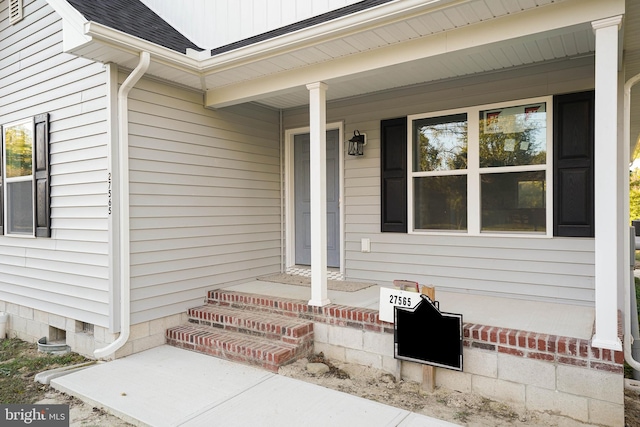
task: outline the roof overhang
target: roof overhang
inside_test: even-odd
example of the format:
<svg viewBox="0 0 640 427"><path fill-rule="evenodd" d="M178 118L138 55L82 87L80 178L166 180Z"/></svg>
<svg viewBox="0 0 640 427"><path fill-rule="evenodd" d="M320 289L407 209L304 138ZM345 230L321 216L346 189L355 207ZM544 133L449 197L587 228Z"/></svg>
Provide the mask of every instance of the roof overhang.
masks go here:
<svg viewBox="0 0 640 427"><path fill-rule="evenodd" d="M64 0L47 0L63 18L64 50L70 53L104 63L113 62L125 68L135 68L141 50L151 53L151 64L147 74L176 84L205 92L205 107L218 108L246 102L257 102L273 108L285 109L308 104L307 83L322 81L329 85L328 101L396 88L519 67L594 56L595 46L591 22L625 13L625 35L631 25L639 27L640 8L625 0L535 0L512 3L518 7L512 10L496 7L496 3L489 0L468 1L464 0L396 0L345 16L211 56L209 51L180 53L86 19ZM627 37L625 44L626 58L640 57L640 41ZM629 75L640 72L640 60L625 63ZM632 127L633 135L640 133L640 125Z"/></svg>

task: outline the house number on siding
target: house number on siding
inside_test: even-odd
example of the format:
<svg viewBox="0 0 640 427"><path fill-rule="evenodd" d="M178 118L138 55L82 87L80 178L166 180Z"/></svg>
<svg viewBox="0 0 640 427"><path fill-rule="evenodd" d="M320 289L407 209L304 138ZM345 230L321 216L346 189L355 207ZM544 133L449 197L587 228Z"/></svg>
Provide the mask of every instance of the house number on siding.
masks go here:
<svg viewBox="0 0 640 427"><path fill-rule="evenodd" d="M108 214L111 215L112 211L112 180L111 178L112 174L110 173L108 173Z"/></svg>

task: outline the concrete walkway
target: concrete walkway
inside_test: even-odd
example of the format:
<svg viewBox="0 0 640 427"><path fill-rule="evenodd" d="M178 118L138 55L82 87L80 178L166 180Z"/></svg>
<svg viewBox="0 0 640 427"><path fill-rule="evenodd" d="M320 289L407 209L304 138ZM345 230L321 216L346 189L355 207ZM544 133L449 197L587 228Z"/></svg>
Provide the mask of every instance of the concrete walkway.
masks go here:
<svg viewBox="0 0 640 427"><path fill-rule="evenodd" d="M100 407L134 425L165 426L279 426L357 427L362 426L445 427L453 424L316 385L271 373L263 370L168 346L160 346L128 357L104 363L52 380L50 385L58 390L77 397L93 406Z"/></svg>

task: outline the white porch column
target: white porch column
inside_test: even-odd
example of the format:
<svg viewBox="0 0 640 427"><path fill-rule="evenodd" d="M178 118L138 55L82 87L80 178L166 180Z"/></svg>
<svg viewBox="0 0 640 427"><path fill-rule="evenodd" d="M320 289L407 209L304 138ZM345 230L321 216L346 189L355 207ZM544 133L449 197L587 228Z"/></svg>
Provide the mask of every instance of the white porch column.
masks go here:
<svg viewBox="0 0 640 427"><path fill-rule="evenodd" d="M311 298L308 304L314 306L323 306L330 303L327 292L327 238L326 209L326 91L328 87L323 81L306 85L310 94L310 206L311 272Z"/></svg>
<svg viewBox="0 0 640 427"><path fill-rule="evenodd" d="M620 223L626 218L621 211L621 190L617 184L619 175L625 172L618 161L621 148L618 142L618 98L619 88L618 81L619 45L618 35L622 18L619 16L592 22L596 38L595 73L595 265L595 333L592 340L592 346L614 350L623 350L618 335L618 293L621 289L624 274L618 267L620 257L628 256L623 245L623 236L619 235Z"/></svg>

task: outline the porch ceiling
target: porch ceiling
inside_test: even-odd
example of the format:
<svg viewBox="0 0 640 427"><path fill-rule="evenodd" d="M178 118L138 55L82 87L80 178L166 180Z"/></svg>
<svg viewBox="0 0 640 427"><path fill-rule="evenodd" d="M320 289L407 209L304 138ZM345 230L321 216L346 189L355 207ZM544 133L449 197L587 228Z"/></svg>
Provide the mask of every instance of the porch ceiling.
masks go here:
<svg viewBox="0 0 640 427"><path fill-rule="evenodd" d="M594 37L589 21L623 9L609 6L621 1L577 0L395 0L369 9L212 56L207 52L181 54L90 21L84 22L80 30L86 39L67 49L75 54L103 62L114 62L127 68L135 68L141 48L152 53L152 62L148 74L179 84L207 91L214 100L208 106L217 107L251 100L275 108L284 109L307 104L308 96L305 85L320 79L329 84L328 101L403 86L591 54L594 50ZM247 92L248 87L252 92L243 99L232 93Z"/></svg>
<svg viewBox="0 0 640 427"><path fill-rule="evenodd" d="M287 109L308 104L307 82L323 81L329 85L327 100L332 101L392 89L459 77L576 58L594 56L596 42L590 21L625 13L624 42L627 78L640 72L640 2L631 0L580 0L397 0L213 56L207 52L180 54L91 22L84 23L83 31L88 40L68 49L73 53L103 62L114 62L126 68L134 68L138 61L138 53L142 48L151 52L152 62L147 74L178 84L206 92L205 106L217 108L244 102L256 102L275 109ZM640 96L633 96L632 136L640 134L640 120L635 118L640 110Z"/></svg>
<svg viewBox="0 0 640 427"><path fill-rule="evenodd" d="M375 92L477 74L486 73L547 62L563 60L570 58L581 58L594 55L595 39L591 26L584 24L554 32L554 35L542 34L505 41L449 53L440 54L384 66L375 69L322 80L330 86L326 96L328 101L352 97ZM279 110L308 104L309 95L305 86L296 86L276 94L267 94L256 101Z"/></svg>
<svg viewBox="0 0 640 427"><path fill-rule="evenodd" d="M270 51L240 69L223 64L204 72L208 106L216 108L239 102L254 101L280 110L308 104L308 94L305 85L316 80L329 84L328 101L406 86L576 57L593 56L595 49L595 38L590 22L617 10L602 6L603 1L583 0L491 0L425 2L406 9L402 7L417 2L394 2L399 10L392 10L376 22L354 28L347 21L344 26L293 47L286 44ZM379 7L391 8L391 4Z"/></svg>

